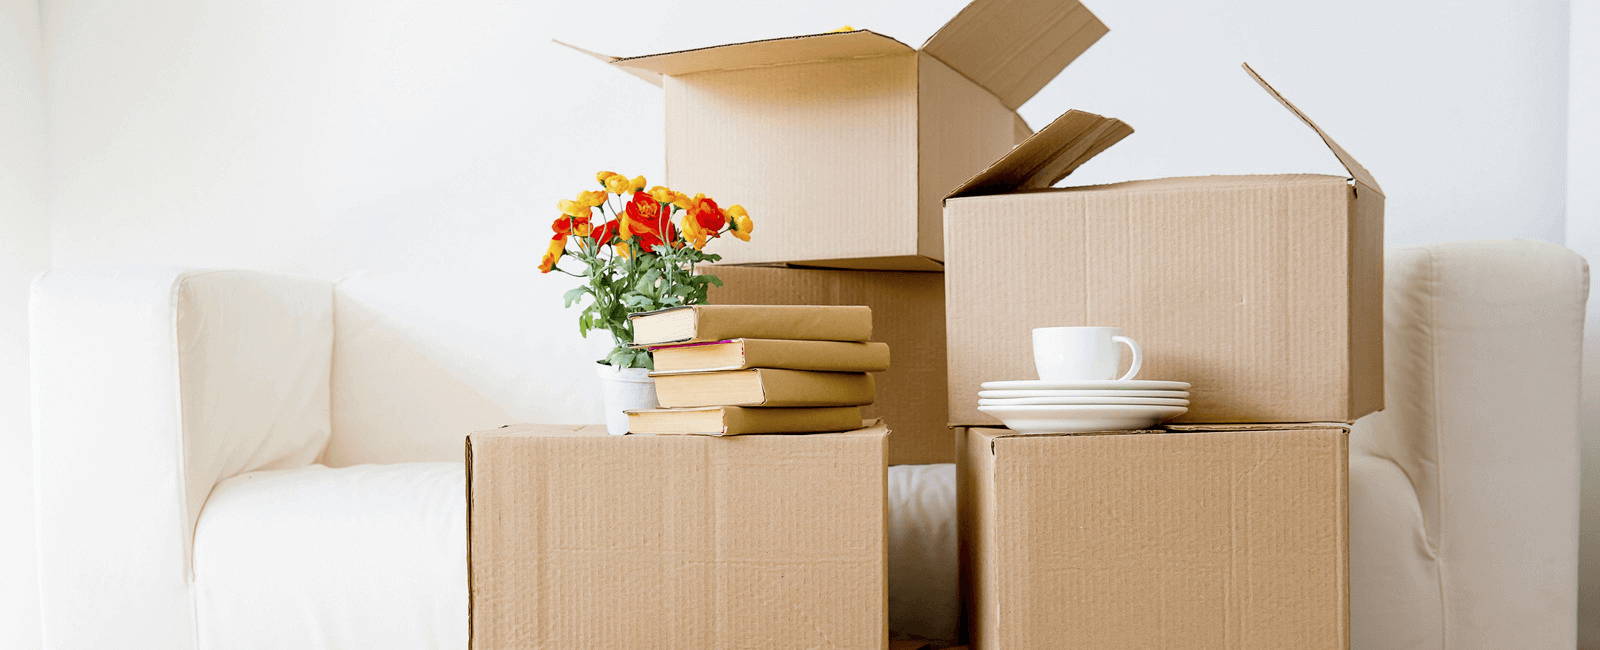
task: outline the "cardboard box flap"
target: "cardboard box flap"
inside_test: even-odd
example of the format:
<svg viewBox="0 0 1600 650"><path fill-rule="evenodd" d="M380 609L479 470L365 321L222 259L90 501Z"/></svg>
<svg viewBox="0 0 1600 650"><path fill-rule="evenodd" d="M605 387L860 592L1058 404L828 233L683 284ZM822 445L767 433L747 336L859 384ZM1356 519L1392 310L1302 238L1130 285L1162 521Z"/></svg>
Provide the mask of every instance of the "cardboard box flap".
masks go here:
<svg viewBox="0 0 1600 650"><path fill-rule="evenodd" d="M867 30L846 31L736 43L674 52L619 58L612 61L614 65L633 71L674 76L714 70L732 70L794 64L817 61L874 57L915 52L910 47L890 37Z"/></svg>
<svg viewBox="0 0 1600 650"><path fill-rule="evenodd" d="M1080 2L1051 0L975 0L948 22L923 45L922 50L991 92L1009 109L1017 109L1106 33L1108 28Z"/></svg>
<svg viewBox="0 0 1600 650"><path fill-rule="evenodd" d="M998 194L1021 190L1048 188L1068 175L1082 164L1133 132L1132 127L1119 120L1072 109L1024 141L1000 159L950 193L946 198Z"/></svg>
<svg viewBox="0 0 1600 650"><path fill-rule="evenodd" d="M610 56L582 48L553 38L552 42L576 51L609 64L617 61L618 57ZM628 73L659 87L661 83L660 74L633 68L622 68Z"/></svg>
<svg viewBox="0 0 1600 650"><path fill-rule="evenodd" d="M1383 191L1373 176L1368 171L1303 112L1277 91L1246 63L1241 66L1262 88L1314 131L1334 154L1356 182L1369 188L1381 195Z"/></svg>

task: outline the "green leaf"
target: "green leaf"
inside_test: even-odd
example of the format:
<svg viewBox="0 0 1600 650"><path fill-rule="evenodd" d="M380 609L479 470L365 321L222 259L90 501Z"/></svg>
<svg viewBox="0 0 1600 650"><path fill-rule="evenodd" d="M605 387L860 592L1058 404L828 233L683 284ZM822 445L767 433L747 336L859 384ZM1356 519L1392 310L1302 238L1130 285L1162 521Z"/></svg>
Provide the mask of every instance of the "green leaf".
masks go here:
<svg viewBox="0 0 1600 650"><path fill-rule="evenodd" d="M568 291L564 295L565 308L569 308L585 294L589 292L589 287L585 286L580 286Z"/></svg>

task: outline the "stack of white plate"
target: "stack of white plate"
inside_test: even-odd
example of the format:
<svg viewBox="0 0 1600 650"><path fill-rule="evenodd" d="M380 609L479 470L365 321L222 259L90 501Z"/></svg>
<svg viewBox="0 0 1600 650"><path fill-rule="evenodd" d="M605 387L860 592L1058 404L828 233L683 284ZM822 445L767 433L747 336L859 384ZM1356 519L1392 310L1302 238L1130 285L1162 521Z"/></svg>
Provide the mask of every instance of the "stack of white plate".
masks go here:
<svg viewBox="0 0 1600 650"><path fill-rule="evenodd" d="M1185 382L1148 380L1060 381L1017 380L984 382L979 393L979 410L998 418L1009 428L1022 433L1074 433L1144 429L1179 416L1187 411L1190 384Z"/></svg>

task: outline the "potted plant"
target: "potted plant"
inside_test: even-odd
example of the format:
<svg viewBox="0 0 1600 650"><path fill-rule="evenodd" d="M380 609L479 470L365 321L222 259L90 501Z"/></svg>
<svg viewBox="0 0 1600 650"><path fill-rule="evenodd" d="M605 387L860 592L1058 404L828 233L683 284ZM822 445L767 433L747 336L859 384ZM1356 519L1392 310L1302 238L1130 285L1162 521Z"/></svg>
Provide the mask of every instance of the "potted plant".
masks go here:
<svg viewBox="0 0 1600 650"><path fill-rule="evenodd" d="M565 306L584 305L578 321L581 336L600 329L610 333L615 347L596 365L602 384L608 432L619 435L627 432L626 411L656 407L654 384L648 375L653 366L650 351L631 347L633 336L628 314L703 303L710 285L722 285L714 275L694 275L693 268L696 263L719 261L720 256L703 251L708 242L727 234L748 242L752 228L750 217L739 204L722 209L713 199L697 193L693 198L660 185L645 191L646 179L603 171L595 175L601 189L582 191L573 199L559 201L560 216L552 223L554 234L539 266L542 273L559 272L584 280L584 284L565 293ZM558 266L565 258L575 258L584 268L576 273Z"/></svg>

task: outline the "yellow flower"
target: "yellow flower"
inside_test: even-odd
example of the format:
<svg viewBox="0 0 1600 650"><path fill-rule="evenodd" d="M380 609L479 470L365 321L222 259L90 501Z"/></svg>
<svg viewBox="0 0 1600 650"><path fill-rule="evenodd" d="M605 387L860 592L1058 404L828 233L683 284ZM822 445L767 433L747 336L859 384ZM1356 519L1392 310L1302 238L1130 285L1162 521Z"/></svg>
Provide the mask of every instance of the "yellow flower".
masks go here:
<svg viewBox="0 0 1600 650"><path fill-rule="evenodd" d="M611 177L616 175L615 172L607 171L601 171L596 174L595 178L600 184L605 184L607 180Z"/></svg>
<svg viewBox="0 0 1600 650"><path fill-rule="evenodd" d="M672 194L671 204L681 209L687 210L692 200L686 195L680 192L673 191Z"/></svg>
<svg viewBox="0 0 1600 650"><path fill-rule="evenodd" d="M642 191L646 185L646 179L642 175L634 177L631 182L630 191L635 192Z"/></svg>
<svg viewBox="0 0 1600 650"><path fill-rule="evenodd" d="M684 238L697 250L702 250L707 241L710 234L701 228L692 214L685 212L681 222L681 226Z"/></svg>
<svg viewBox="0 0 1600 650"><path fill-rule="evenodd" d="M661 203L668 204L672 203L676 193L670 189L662 186L656 186L649 189L649 194L657 201Z"/></svg>
<svg viewBox="0 0 1600 650"><path fill-rule="evenodd" d="M627 243L623 242L617 242L614 247L618 256L624 259L632 258L631 249Z"/></svg>
<svg viewBox="0 0 1600 650"><path fill-rule="evenodd" d="M826 33L832 33L849 32L856 31L856 29L848 25L838 28Z"/></svg>
<svg viewBox="0 0 1600 650"><path fill-rule="evenodd" d="M753 226L752 222L745 209L741 206L736 204L730 207L727 212L729 217L730 227L730 231L732 235L744 241L749 241Z"/></svg>
<svg viewBox="0 0 1600 650"><path fill-rule="evenodd" d="M567 200L563 199L557 204L562 213L573 217L589 217L591 214L591 207L577 201Z"/></svg>
<svg viewBox="0 0 1600 650"><path fill-rule="evenodd" d="M576 202L589 207L596 207L603 204L606 199L606 193L603 191L581 191L577 197Z"/></svg>
<svg viewBox="0 0 1600 650"><path fill-rule="evenodd" d="M622 195L631 192L631 181L624 176L617 174L606 178L603 182L607 191L613 194Z"/></svg>

